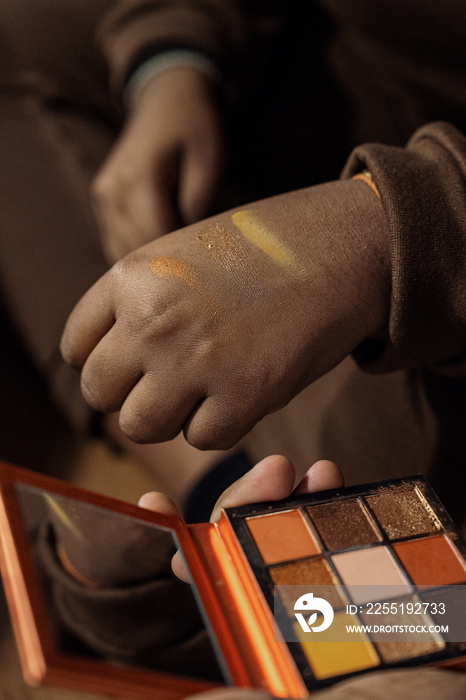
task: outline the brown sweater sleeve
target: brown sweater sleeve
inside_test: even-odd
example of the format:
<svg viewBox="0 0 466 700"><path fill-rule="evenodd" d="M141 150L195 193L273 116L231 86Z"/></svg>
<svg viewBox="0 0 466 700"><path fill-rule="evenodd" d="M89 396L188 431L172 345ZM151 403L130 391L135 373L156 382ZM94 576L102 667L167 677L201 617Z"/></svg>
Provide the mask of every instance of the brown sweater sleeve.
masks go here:
<svg viewBox="0 0 466 700"><path fill-rule="evenodd" d="M66 572L57 557L53 532L45 520L38 530L36 538L36 554L52 606L57 636L68 650L88 651L92 655L111 661L125 663L161 671L221 682L222 676L206 629L189 585L179 580L170 572L147 581L125 586L94 588L83 585Z"/></svg>
<svg viewBox="0 0 466 700"><path fill-rule="evenodd" d="M151 56L166 50L184 48L200 51L216 63L223 72L226 80L243 83L259 66L258 56L265 55L267 48L279 35L284 23L284 3L273 0L256 0L245 3L237 0L152 0L120 0L113 11L106 16L97 34L97 39L110 67L111 84L116 92L121 92L127 78L138 65ZM251 51L255 57L251 61Z"/></svg>
<svg viewBox="0 0 466 700"><path fill-rule="evenodd" d="M372 144L362 145L354 150L343 172L343 177L350 177L363 168L370 170L379 191L391 233L392 289L389 328L385 339L363 343L355 355L365 368L374 371L388 371L402 367L429 367L442 374L461 375L466 373L466 137L453 126L440 122L426 125L416 131L405 148Z"/></svg>

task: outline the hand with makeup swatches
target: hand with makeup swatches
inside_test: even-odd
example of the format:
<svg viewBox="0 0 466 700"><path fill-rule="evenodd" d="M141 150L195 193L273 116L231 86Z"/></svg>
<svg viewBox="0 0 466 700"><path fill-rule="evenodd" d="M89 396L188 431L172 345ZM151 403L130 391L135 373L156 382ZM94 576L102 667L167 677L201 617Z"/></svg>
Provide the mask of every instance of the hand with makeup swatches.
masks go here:
<svg viewBox="0 0 466 700"><path fill-rule="evenodd" d="M390 289L387 227L379 199L364 182L349 180L329 183L256 202L238 211L227 212L160 238L122 259L86 293L69 318L62 340L62 354L69 363L82 369L82 392L91 406L105 412L120 411L120 428L135 442L165 441L183 431L188 442L198 448L225 448L233 445L264 416L284 406L307 385L334 367L364 340L382 331L387 323Z"/></svg>

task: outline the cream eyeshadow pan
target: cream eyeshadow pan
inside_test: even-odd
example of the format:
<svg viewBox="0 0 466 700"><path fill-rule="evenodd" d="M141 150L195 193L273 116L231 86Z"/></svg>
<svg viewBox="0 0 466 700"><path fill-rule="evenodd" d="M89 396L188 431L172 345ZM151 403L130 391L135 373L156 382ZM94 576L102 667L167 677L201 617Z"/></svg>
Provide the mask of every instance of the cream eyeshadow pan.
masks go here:
<svg viewBox="0 0 466 700"><path fill-rule="evenodd" d="M346 605L351 604L357 608L354 624L368 623L359 606L392 598L395 589L399 600L425 601L426 591L438 591L448 586L466 583L465 547L445 510L423 476L401 479L298 497L291 503L270 503L225 510L250 566L272 611L278 599L285 611L288 641L290 628L294 635L288 646L309 690L361 672L431 662L460 654L460 645L453 644L434 631L421 641L387 642L372 639L369 633L361 632L357 641L330 642L326 631L321 634L318 641L310 641L295 619L293 607L296 597L292 586L326 586L327 597L335 612L331 630L334 636L339 625L348 624ZM433 623L427 612L422 622ZM394 617L384 621L394 624ZM402 617L395 623L404 623Z"/></svg>

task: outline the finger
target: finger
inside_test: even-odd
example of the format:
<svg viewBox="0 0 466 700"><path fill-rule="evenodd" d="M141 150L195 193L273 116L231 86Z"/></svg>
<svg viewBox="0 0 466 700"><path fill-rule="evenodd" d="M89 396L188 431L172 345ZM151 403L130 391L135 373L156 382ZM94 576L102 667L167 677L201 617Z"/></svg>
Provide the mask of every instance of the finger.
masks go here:
<svg viewBox="0 0 466 700"><path fill-rule="evenodd" d="M178 174L178 167L173 156L169 159L156 163L153 172L135 194L132 202L133 210L137 216L137 223L141 231L150 234L152 238L157 238L182 227L184 223L177 204Z"/></svg>
<svg viewBox="0 0 466 700"><path fill-rule="evenodd" d="M164 494L160 492L147 492L139 499L138 503L139 507L145 508L149 510L167 515L183 516L175 503ZM175 575L181 580L188 583L190 582L188 573L182 557L178 550L172 558L172 569Z"/></svg>
<svg viewBox="0 0 466 700"><path fill-rule="evenodd" d="M189 378L184 375L177 383L176 377L181 373L170 362L167 367L162 358L159 365L165 368L158 373L154 371L143 375L126 397L120 411L119 425L123 433L133 441L139 443L162 442L172 439L180 432L194 408L202 400L202 395L196 386L189 386Z"/></svg>
<svg viewBox="0 0 466 700"><path fill-rule="evenodd" d="M226 490L218 500L213 509L210 520L213 522L219 519L221 509L229 507L268 500L277 500L289 496L292 491L295 477L295 470L293 465L287 458L280 455L273 455L265 458L259 462L248 472ZM189 578L181 553L177 552L172 559L172 568L175 574L182 580L188 582Z"/></svg>
<svg viewBox="0 0 466 700"><path fill-rule="evenodd" d="M219 519L221 509L251 503L279 500L287 497L292 493L295 476L295 469L290 460L280 455L273 455L265 458L259 462L247 473L228 488L220 497L216 503L211 515L211 522Z"/></svg>
<svg viewBox="0 0 466 700"><path fill-rule="evenodd" d="M140 358L134 348L134 344L126 336L122 337L118 321L100 341L89 355L82 369L81 376L81 393L88 404L96 410L107 413L111 413L120 409L128 395L141 378L143 373Z"/></svg>
<svg viewBox="0 0 466 700"><path fill-rule="evenodd" d="M203 450L215 449L224 450L231 448L252 429L257 422L262 418L264 413L261 405L249 407L245 410L241 409L239 400L232 396L226 394L222 396L218 395L209 396L196 406L183 428L184 435L187 442L198 449Z"/></svg>
<svg viewBox="0 0 466 700"><path fill-rule="evenodd" d="M173 556L171 564L173 572L179 579L187 583L190 583L190 579L187 568L184 562L184 560L179 550Z"/></svg>
<svg viewBox="0 0 466 700"><path fill-rule="evenodd" d="M341 488L344 484L344 478L340 470L335 463L327 460L321 460L313 464L295 489L294 494L300 494L311 493L336 488Z"/></svg>
<svg viewBox="0 0 466 700"><path fill-rule="evenodd" d="M220 146L207 150L193 147L186 149L183 158L179 179L179 208L185 224L194 223L207 215L218 185L221 169L221 163Z"/></svg>
<svg viewBox="0 0 466 700"><path fill-rule="evenodd" d="M161 492L155 491L145 493L141 496L138 502L138 506L146 509L166 515L174 515L181 516L181 513L173 501Z"/></svg>
<svg viewBox="0 0 466 700"><path fill-rule="evenodd" d="M91 287L74 308L68 319L63 332L60 344L60 350L64 360L71 365L79 368L83 366L88 356L104 335L108 332L115 322L114 308L112 302L110 283L107 273Z"/></svg>

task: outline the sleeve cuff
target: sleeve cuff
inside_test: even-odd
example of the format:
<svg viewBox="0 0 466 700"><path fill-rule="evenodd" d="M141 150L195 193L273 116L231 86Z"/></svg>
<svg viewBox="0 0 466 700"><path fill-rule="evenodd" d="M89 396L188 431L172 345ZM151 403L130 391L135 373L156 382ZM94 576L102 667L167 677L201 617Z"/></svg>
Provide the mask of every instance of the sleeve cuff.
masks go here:
<svg viewBox="0 0 466 700"><path fill-rule="evenodd" d="M190 67L205 75L209 79L213 82L218 82L221 76L221 73L216 64L212 60L202 53L191 49L174 49L164 51L153 56L142 62L133 72L130 76L126 84L123 95L124 101L128 104L136 91L151 80L156 76L170 69L182 67Z"/></svg>

